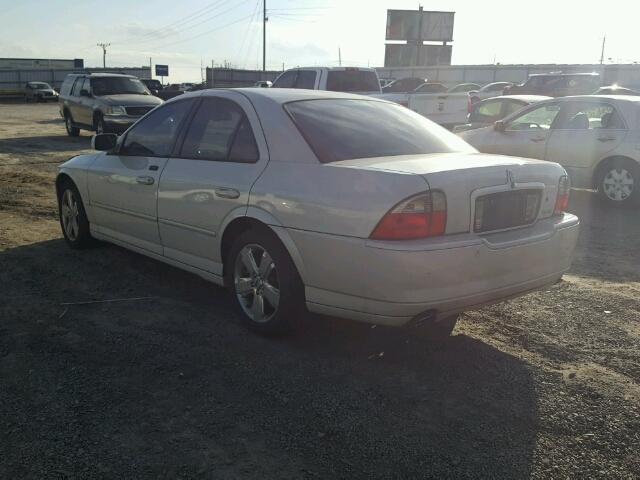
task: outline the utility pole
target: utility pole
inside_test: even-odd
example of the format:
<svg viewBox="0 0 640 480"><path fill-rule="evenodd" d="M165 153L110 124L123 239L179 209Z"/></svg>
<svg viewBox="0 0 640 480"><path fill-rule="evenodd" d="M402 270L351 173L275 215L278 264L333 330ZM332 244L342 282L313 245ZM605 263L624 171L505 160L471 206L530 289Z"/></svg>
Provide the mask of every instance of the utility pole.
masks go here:
<svg viewBox="0 0 640 480"><path fill-rule="evenodd" d="M103 68L106 68L106 50L110 45L110 43L98 43L97 46L102 48L103 52Z"/></svg>
<svg viewBox="0 0 640 480"><path fill-rule="evenodd" d="M266 71L266 24L268 20L267 15L266 4L266 0L263 0L263 71Z"/></svg>
<svg viewBox="0 0 640 480"><path fill-rule="evenodd" d="M418 41L416 47L416 66L420 66L420 56L422 47L424 43L422 38L423 36L423 23L424 13L423 6L419 4L419 20L418 37Z"/></svg>
<svg viewBox="0 0 640 480"><path fill-rule="evenodd" d="M601 66L604 62L605 47L606 41L606 34L603 38L602 45L600 62Z"/></svg>
<svg viewBox="0 0 640 480"><path fill-rule="evenodd" d="M150 78L153 78L152 63L152 57L149 57L150 76Z"/></svg>
<svg viewBox="0 0 640 480"><path fill-rule="evenodd" d="M341 53L341 49L339 46L339 66L342 66Z"/></svg>
<svg viewBox="0 0 640 480"><path fill-rule="evenodd" d="M214 61L212 58L211 63L211 88L215 87L214 86Z"/></svg>

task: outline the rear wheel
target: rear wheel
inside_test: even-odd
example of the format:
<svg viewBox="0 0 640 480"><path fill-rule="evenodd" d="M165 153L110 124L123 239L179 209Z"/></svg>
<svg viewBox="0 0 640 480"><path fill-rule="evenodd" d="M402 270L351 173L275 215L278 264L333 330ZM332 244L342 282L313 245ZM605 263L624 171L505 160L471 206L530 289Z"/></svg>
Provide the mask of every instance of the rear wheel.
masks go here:
<svg viewBox="0 0 640 480"><path fill-rule="evenodd" d="M66 112L64 117L65 121L65 127L68 135L71 136L75 137L79 135L80 130L78 128L73 125L73 120L70 113Z"/></svg>
<svg viewBox="0 0 640 480"><path fill-rule="evenodd" d="M64 237L67 243L71 248L78 249L85 248L91 244L92 240L88 219L79 193L75 185L71 181L67 181L62 184L59 193L58 202L60 223Z"/></svg>
<svg viewBox="0 0 640 480"><path fill-rule="evenodd" d="M235 302L247 327L261 334L279 334L291 331L299 322L304 313L304 297L302 281L287 251L277 237L266 228L255 228L242 233L234 242L226 262L225 270L227 283L232 291Z"/></svg>
<svg viewBox="0 0 640 480"><path fill-rule="evenodd" d="M598 191L601 197L611 205L620 206L626 206L637 202L640 197L640 168L637 163L627 159L619 159L607 163L600 171L598 182Z"/></svg>

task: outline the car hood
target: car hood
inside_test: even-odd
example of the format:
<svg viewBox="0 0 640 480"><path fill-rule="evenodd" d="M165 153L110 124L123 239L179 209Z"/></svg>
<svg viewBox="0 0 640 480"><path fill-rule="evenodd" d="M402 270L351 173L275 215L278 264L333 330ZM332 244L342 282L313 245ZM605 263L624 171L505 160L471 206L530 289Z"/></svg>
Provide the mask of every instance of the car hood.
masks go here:
<svg viewBox="0 0 640 480"><path fill-rule="evenodd" d="M112 95L98 96L99 99L109 105L114 106L118 105L133 106L156 106L164 102L160 99L152 95L124 94L116 94Z"/></svg>

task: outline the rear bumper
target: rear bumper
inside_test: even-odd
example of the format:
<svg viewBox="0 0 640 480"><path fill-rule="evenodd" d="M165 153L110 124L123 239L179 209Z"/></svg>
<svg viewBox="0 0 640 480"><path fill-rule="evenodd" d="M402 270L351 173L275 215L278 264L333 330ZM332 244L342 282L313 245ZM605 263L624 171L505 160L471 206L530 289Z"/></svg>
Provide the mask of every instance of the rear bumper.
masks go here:
<svg viewBox="0 0 640 480"><path fill-rule="evenodd" d="M293 232L292 236L304 261L307 307L313 312L373 323L392 325L402 325L427 312L439 317L450 315L520 295L556 282L570 266L579 230L578 218L569 214L540 221L532 227L482 236L470 234L457 235L421 241L401 242L379 242L360 239L351 239L307 232Z"/></svg>

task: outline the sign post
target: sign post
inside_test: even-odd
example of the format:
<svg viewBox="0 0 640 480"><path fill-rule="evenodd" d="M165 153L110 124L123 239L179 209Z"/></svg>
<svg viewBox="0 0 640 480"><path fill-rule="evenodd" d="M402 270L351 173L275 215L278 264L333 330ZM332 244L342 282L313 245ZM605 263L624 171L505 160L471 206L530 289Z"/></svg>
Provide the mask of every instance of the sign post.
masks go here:
<svg viewBox="0 0 640 480"><path fill-rule="evenodd" d="M165 76L169 77L169 69L168 65L162 65L156 64L155 67L155 75L161 77L161 82L163 86L164 84L163 80Z"/></svg>

